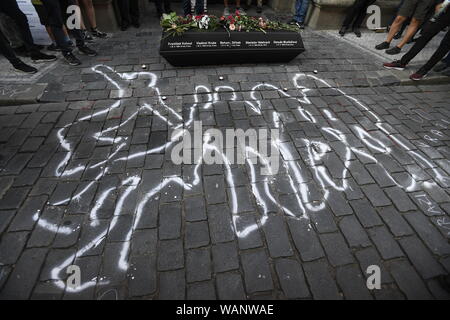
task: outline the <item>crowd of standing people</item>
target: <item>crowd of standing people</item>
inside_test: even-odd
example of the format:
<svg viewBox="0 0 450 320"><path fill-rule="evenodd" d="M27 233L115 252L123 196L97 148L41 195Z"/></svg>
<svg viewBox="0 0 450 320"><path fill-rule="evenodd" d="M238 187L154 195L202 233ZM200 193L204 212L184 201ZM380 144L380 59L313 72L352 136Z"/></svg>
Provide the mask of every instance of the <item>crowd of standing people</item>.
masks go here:
<svg viewBox="0 0 450 320"><path fill-rule="evenodd" d="M94 39L103 39L107 37L106 33L98 30L95 12L92 0L30 0L39 16L40 23L44 26L52 42L46 49L51 52L60 51L66 62L73 66L82 64L74 53L75 46L79 54L96 57L97 53L86 44ZM440 32L449 27L450 21L450 0L402 0L388 28L388 34L386 40L376 46L376 50L386 50L387 54L394 55L399 54L407 43L415 42L414 46L399 60L384 64L385 68L403 70L416 55ZM32 62L49 62L57 60L54 54L46 54L42 52L43 47L36 45L33 40L26 15L20 10L16 0L0 0L0 13L10 18L17 26L22 45L14 50L11 46L11 41L0 31L0 51L10 62L16 70L27 73L36 73L37 69L24 63L17 55L23 55L31 58ZM339 33L342 37L350 30L358 37L362 37L361 28L367 14L367 9L377 0L356 0L348 10ZM438 49L427 64L410 77L414 80L419 80L426 76L429 71L438 64L435 70L440 71L450 68L450 36L448 31ZM140 28L140 17L139 0L116 0L120 13L120 28L124 31L131 27ZM229 16L233 11L245 16L247 9L256 4L257 14L262 12L263 0L224 0L223 16ZM181 6L184 15L194 14L198 16L207 12L207 0L182 0ZM304 28L306 18L310 4L310 0L295 0L295 14L290 22ZM68 28L66 24L68 18L67 7L76 5L83 9L89 28L81 18L81 26ZM148 0L154 3L159 18L165 13L169 13L173 11L171 0ZM400 40L398 44L391 47L392 40ZM420 31L420 37L415 37Z"/></svg>

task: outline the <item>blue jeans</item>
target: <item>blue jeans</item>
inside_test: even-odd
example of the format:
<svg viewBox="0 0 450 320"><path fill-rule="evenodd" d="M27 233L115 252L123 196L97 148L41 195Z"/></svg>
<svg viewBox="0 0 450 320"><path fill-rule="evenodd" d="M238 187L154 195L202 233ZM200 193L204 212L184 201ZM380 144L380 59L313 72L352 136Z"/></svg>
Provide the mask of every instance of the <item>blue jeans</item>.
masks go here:
<svg viewBox="0 0 450 320"><path fill-rule="evenodd" d="M197 15L203 14L204 12L204 1L202 0L196 0L195 4L195 8L194 13ZM183 5L184 15L186 16L191 14L191 1L189 0L183 0Z"/></svg>
<svg viewBox="0 0 450 320"><path fill-rule="evenodd" d="M310 0L297 0L295 8L296 8L296 12L294 16L294 20L295 20L299 23L304 23L305 21L306 14L307 14L310 2Z"/></svg>

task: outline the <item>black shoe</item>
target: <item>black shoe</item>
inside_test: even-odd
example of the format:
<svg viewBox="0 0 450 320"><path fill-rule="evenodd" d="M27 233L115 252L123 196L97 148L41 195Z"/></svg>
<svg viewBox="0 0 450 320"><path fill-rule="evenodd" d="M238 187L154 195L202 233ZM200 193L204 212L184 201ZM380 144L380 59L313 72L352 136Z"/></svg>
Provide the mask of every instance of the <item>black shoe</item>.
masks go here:
<svg viewBox="0 0 450 320"><path fill-rule="evenodd" d="M132 25L134 28L140 28L140 23L138 22L133 22Z"/></svg>
<svg viewBox="0 0 450 320"><path fill-rule="evenodd" d="M34 74L38 72L39 71L35 68L24 63L24 62L21 61L13 65L14 69L17 71L28 74Z"/></svg>
<svg viewBox="0 0 450 320"><path fill-rule="evenodd" d="M346 26L342 26L342 27L339 32L340 35L343 36L344 36L347 31L347 27Z"/></svg>
<svg viewBox="0 0 450 320"><path fill-rule="evenodd" d="M392 55L396 55L400 53L401 52L401 48L400 48L396 46L394 47L389 49L385 51L387 54Z"/></svg>
<svg viewBox="0 0 450 320"><path fill-rule="evenodd" d="M129 24L127 23L123 23L121 26L121 30L124 31L125 31L129 28Z"/></svg>
<svg viewBox="0 0 450 320"><path fill-rule="evenodd" d="M385 42L382 43L375 46L375 49L380 50L388 49L390 47L390 43L385 41Z"/></svg>
<svg viewBox="0 0 450 320"><path fill-rule="evenodd" d="M30 54L30 56L33 62L51 62L56 60L57 58L56 56L52 55L48 55L38 51Z"/></svg>
<svg viewBox="0 0 450 320"><path fill-rule="evenodd" d="M47 45L47 49L48 51L57 52L61 51L61 50L56 44L52 44L48 46Z"/></svg>
<svg viewBox="0 0 450 320"><path fill-rule="evenodd" d="M353 31L355 35L359 38L362 36L361 31L358 29L354 29Z"/></svg>
<svg viewBox="0 0 450 320"><path fill-rule="evenodd" d="M72 52L67 52L69 53L64 53L63 55L67 63L72 66L78 66L82 64L80 60L76 57L74 56Z"/></svg>
<svg viewBox="0 0 450 320"><path fill-rule="evenodd" d="M300 29L305 29L305 25L304 22L299 23L297 24Z"/></svg>
<svg viewBox="0 0 450 320"><path fill-rule="evenodd" d="M90 32L94 38L95 37L98 38L103 39L107 37L107 33L102 32L96 28L92 28Z"/></svg>
<svg viewBox="0 0 450 320"><path fill-rule="evenodd" d="M256 12L258 13L262 13L262 10L263 12L262 6L257 6Z"/></svg>
<svg viewBox="0 0 450 320"><path fill-rule="evenodd" d="M86 30L82 30L82 36L84 40L84 41L89 42L93 42L94 40L92 36L92 35L89 34Z"/></svg>
<svg viewBox="0 0 450 320"><path fill-rule="evenodd" d="M82 54L92 57L97 56L98 54L97 52L93 50L86 46L79 46L78 49L78 51Z"/></svg>

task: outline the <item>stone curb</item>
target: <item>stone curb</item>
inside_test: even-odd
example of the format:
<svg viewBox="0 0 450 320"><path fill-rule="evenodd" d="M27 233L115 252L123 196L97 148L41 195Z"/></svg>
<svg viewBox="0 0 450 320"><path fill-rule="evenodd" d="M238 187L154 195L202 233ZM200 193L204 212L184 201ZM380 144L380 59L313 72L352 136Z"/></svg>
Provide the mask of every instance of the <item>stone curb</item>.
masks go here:
<svg viewBox="0 0 450 320"><path fill-rule="evenodd" d="M47 83L37 83L39 84L27 85L22 85L6 86L0 89L0 106L7 106L16 105L37 103L40 99L44 93L47 87Z"/></svg>

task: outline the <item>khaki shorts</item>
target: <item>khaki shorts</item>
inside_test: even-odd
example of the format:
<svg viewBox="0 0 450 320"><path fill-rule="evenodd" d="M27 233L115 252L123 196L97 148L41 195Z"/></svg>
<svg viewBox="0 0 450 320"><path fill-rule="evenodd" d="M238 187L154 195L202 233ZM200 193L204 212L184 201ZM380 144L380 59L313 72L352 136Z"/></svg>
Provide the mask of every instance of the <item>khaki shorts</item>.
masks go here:
<svg viewBox="0 0 450 320"><path fill-rule="evenodd" d="M422 21L426 18L427 14L431 8L435 4L435 0L406 0L400 9L399 8L398 16L401 16L411 18L411 17L416 19Z"/></svg>

